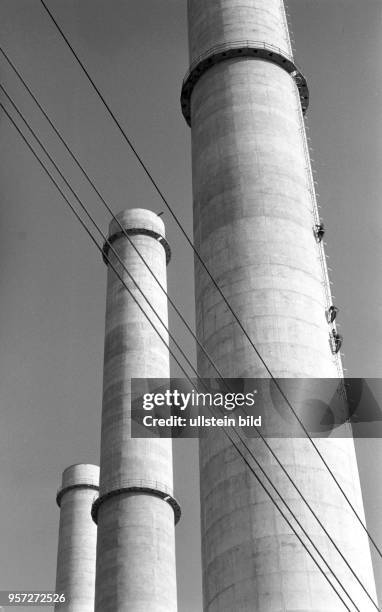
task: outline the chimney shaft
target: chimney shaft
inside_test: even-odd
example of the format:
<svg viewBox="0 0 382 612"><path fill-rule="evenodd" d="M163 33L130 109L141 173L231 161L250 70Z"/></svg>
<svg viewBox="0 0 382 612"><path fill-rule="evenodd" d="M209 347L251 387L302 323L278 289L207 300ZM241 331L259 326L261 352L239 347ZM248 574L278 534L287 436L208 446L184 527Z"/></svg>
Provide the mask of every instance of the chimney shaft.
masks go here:
<svg viewBox="0 0 382 612"><path fill-rule="evenodd" d="M315 240L314 227L319 224L303 117L309 98L307 85L292 56L283 0L188 0L190 67L182 88L182 111L192 130L192 151L195 246L275 377L336 377L342 374L339 354L333 356L329 341L331 327L324 316L331 303L323 245ZM212 432L200 441L200 465L204 612L275 612L280 610L339 611L343 606L222 432ZM373 597L375 590L367 538L320 459L306 439L276 439L269 442ZM195 276L197 334L221 371L226 377L249 378L269 376L222 299L196 259ZM265 469L291 505L331 566L364 611L374 608L260 440L246 440ZM315 441L363 519L364 514L353 440ZM199 351L198 366L201 377L217 376L203 353Z"/></svg>
<svg viewBox="0 0 382 612"><path fill-rule="evenodd" d="M175 522L177 505L173 493L172 446L171 440L157 439L132 439L130 423L130 378L169 378L169 352L115 273L109 265L108 271L101 443L100 482L100 497L94 505L92 513L98 528L95 612L177 612L175 553ZM166 264L170 256L162 220L150 210L132 209L119 213L118 218L136 248L146 261L166 290ZM114 219L110 225L109 240L125 266L167 326L167 299ZM148 306L111 249L105 246L104 251L163 338L168 342L168 334Z"/></svg>
<svg viewBox="0 0 382 612"><path fill-rule="evenodd" d="M94 597L97 529L91 518L91 505L98 492L99 476L99 466L87 464L77 464L69 467L62 474L62 484L57 494L57 503L60 508L60 519L57 564L56 593L64 593L66 602L55 604L55 610L62 612L94 612Z"/></svg>

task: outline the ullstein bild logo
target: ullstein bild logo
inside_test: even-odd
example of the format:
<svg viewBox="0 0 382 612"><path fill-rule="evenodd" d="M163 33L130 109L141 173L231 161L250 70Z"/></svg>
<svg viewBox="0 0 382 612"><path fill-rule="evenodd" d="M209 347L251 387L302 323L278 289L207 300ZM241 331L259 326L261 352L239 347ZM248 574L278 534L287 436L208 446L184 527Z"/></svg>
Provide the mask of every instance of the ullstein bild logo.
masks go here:
<svg viewBox="0 0 382 612"><path fill-rule="evenodd" d="M190 381L183 379L133 379L131 385L131 437L198 437L208 435L208 431L220 428L240 428L247 437L265 436L270 437L305 437L307 432L313 437L382 437L382 413L379 400L382 395L382 379L259 379L201 379Z"/></svg>

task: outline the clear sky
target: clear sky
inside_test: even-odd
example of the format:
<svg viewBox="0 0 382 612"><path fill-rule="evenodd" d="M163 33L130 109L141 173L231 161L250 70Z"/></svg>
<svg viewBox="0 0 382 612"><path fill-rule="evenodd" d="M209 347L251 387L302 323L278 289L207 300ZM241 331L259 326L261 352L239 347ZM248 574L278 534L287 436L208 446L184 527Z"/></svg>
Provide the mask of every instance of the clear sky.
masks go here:
<svg viewBox="0 0 382 612"><path fill-rule="evenodd" d="M62 469L75 462L99 462L99 450L106 271L98 253L3 114L0 121L0 528L1 542L0 589L53 589L59 512L54 503ZM327 228L326 239L336 304L342 309L339 316L348 376L382 376L381 278L382 108L382 0L290 0L289 6L295 39L296 59L308 80L311 97L308 122L322 214ZM180 84L187 67L186 0L49 0L49 4L154 174L167 197L191 235L192 196L191 191L190 134L179 109ZM158 212L164 209L37 0L2 0L0 7L0 43L5 48L98 185L115 212L127 207L146 207ZM179 612L201 611L196 442L188 440L175 444L176 493L183 506L183 519L177 528L178 554ZM0 60L1 80L43 138L105 230L109 219L50 132L5 62ZM171 295L192 322L193 318L193 259L190 251L167 213L163 216L174 255L168 270ZM379 469L382 443L367 441L358 452L370 529L382 543L381 513L382 499ZM194 354L193 344L172 315L172 328L189 352ZM379 559L377 575L382 584L382 563Z"/></svg>

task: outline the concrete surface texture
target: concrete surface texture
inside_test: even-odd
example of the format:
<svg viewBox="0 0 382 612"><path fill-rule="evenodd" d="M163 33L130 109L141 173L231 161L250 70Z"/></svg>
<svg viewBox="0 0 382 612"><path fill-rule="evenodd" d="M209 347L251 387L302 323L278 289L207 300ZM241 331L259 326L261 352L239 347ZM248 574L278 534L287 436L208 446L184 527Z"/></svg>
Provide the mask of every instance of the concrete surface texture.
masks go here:
<svg viewBox="0 0 382 612"><path fill-rule="evenodd" d="M191 97L192 148L195 245L275 377L336 377L341 370L340 361L333 356L329 344L329 327L325 317L329 293L321 252L312 231L317 217L312 189L304 123L296 84L287 72L270 61L254 58L234 58L213 66L199 78ZM345 608L222 433L211 433L200 442L203 590L204 612L336 612ZM271 439L270 443L372 596L376 597L368 540L316 453L305 439ZM290 52L283 2L276 0L188 0L191 61L215 45L245 39L260 39ZM268 377L263 366L208 277L196 260L195 269L197 333L223 374L229 377ZM375 609L260 440L249 443L265 468L362 611ZM317 444L362 518L364 513L353 440L319 440ZM201 376L217 376L203 354L199 351L198 366Z"/></svg>
<svg viewBox="0 0 382 612"><path fill-rule="evenodd" d="M169 378L169 352L109 265L108 270L101 444L100 503L98 513L98 532L95 612L177 612L174 511L169 503L158 496L162 494L173 495L172 447L171 440L145 439L130 439L130 378ZM149 210L130 209L119 214L118 219L164 288L166 288L166 254L168 247L164 240L165 232L162 220ZM167 299L116 222L110 224L109 237L113 238L113 247L163 321L167 325ZM164 339L168 342L168 334L147 305L113 252L109 251L110 260Z"/></svg>
<svg viewBox="0 0 382 612"><path fill-rule="evenodd" d="M262 2L258 2L238 0L223 0L215 2L205 1L196 2L188 0L189 30L189 43L190 63L194 62L199 56L215 46L245 40L273 45L279 48L291 57L293 54L284 10L281 0L269 0Z"/></svg>
<svg viewBox="0 0 382 612"><path fill-rule="evenodd" d="M94 497L98 494L99 474L99 467L91 464L77 464L69 467L63 472L61 485L57 494L57 502L60 508L60 518L58 548L56 586L56 593L65 593L66 602L56 604L55 609L61 612L94 612L94 598L97 530L91 518L91 508Z"/></svg>

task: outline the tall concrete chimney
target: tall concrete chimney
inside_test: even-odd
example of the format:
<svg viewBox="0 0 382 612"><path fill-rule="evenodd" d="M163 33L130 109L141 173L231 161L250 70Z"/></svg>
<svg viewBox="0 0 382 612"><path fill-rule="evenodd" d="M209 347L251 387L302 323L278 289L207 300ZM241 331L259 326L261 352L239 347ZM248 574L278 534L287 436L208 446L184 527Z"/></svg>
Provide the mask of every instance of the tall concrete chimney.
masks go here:
<svg viewBox="0 0 382 612"><path fill-rule="evenodd" d="M283 0L188 0L190 68L182 87L182 111L192 130L192 150L195 245L275 377L336 377L342 374L340 358L332 353L334 324L329 324L325 315L331 303L325 258L322 245L303 116L308 106L308 87L292 56ZM344 607L222 433L212 432L200 441L201 510L204 612L225 612L338 611ZM374 599L375 589L367 537L307 439L270 440L274 449ZM260 361L205 272L196 259L195 272L197 333L222 373L228 377L268 377ZM375 609L261 442L253 439L250 446L362 611ZM317 440L317 444L363 520L364 513L353 440ZM198 367L201 377L216 376L202 351L198 354Z"/></svg>
<svg viewBox="0 0 382 612"><path fill-rule="evenodd" d="M61 612L94 612L94 602L97 529L91 517L91 509L94 498L98 491L99 477L99 466L87 464L75 464L64 470L62 477L62 484L57 493L56 501L60 509L60 519L57 564L56 593L64 593L66 602L56 604L55 609Z"/></svg>
<svg viewBox="0 0 382 612"><path fill-rule="evenodd" d="M180 509L173 495L172 440L156 439L132 439L130 421L130 378L169 378L169 352L115 273L109 264L108 270L101 447L100 482L100 496L92 510L98 529L95 612L177 612L175 553L175 523L179 517ZM170 249L165 237L164 223L151 210L131 209L118 214L119 221L164 288L166 288L166 266L170 257ZM167 325L167 299L114 219L110 224L109 240L130 273L163 321ZM169 341L166 329L160 324L110 248L106 244L104 252L165 340Z"/></svg>

